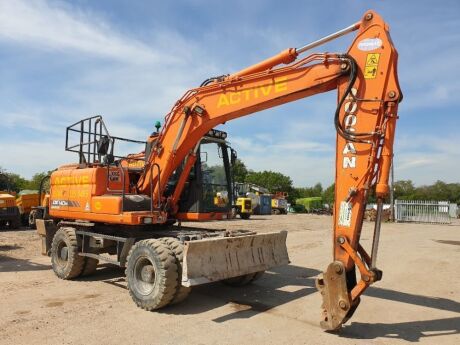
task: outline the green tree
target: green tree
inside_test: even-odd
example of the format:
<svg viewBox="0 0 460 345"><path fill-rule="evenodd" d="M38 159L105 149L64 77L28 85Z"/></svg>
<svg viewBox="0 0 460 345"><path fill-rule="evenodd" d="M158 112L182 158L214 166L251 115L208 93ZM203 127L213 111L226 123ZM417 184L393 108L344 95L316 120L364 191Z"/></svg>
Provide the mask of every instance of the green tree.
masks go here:
<svg viewBox="0 0 460 345"><path fill-rule="evenodd" d="M18 174L12 173L7 172L0 167L0 190L8 190L18 192L22 190L27 189L38 190L40 185L41 180L46 176L52 173L52 171L38 173L34 174L31 180L28 180L22 177ZM49 183L46 183L44 187L45 190L49 189Z"/></svg>
<svg viewBox="0 0 460 345"><path fill-rule="evenodd" d="M29 182L29 184L28 189L37 190L39 190L41 181L47 176L51 174L52 172L53 171L49 171L47 172L43 172L34 174ZM43 187L45 191L49 189L49 180L47 182L46 180Z"/></svg>
<svg viewBox="0 0 460 345"><path fill-rule="evenodd" d="M17 174L11 173L9 173L5 171L0 168L0 189L18 192L23 189L27 189L29 184L29 181Z"/></svg>
<svg viewBox="0 0 460 345"><path fill-rule="evenodd" d="M438 180L433 185L423 185L416 188L411 180L403 180L394 182L394 193L395 199L408 200L423 200L446 201L453 203L460 203L460 183L447 183Z"/></svg>
<svg viewBox="0 0 460 345"><path fill-rule="evenodd" d="M269 171L265 171L259 172L249 171L246 177L245 182L252 183L268 189L271 192L286 192L290 195L293 190L291 178L278 172Z"/></svg>
<svg viewBox="0 0 460 345"><path fill-rule="evenodd" d="M6 191L10 189L10 182L9 177L5 170L0 167L0 190L4 190Z"/></svg>
<svg viewBox="0 0 460 345"><path fill-rule="evenodd" d="M413 182L410 180L399 180L401 181L396 181L394 184L394 198L397 199L409 199L414 195L415 189Z"/></svg>
<svg viewBox="0 0 460 345"><path fill-rule="evenodd" d="M322 196L323 190L321 183L317 183L312 187L308 187L294 188L295 192L296 198L319 197Z"/></svg>
<svg viewBox="0 0 460 345"><path fill-rule="evenodd" d="M232 167L232 171L233 177L235 182L241 182L241 183L245 182L247 174L248 174L248 170L242 160L238 159L236 159L236 160Z"/></svg>
<svg viewBox="0 0 460 345"><path fill-rule="evenodd" d="M331 185L322 192L323 203L327 204L331 206L332 206L335 200L335 183L334 183Z"/></svg>

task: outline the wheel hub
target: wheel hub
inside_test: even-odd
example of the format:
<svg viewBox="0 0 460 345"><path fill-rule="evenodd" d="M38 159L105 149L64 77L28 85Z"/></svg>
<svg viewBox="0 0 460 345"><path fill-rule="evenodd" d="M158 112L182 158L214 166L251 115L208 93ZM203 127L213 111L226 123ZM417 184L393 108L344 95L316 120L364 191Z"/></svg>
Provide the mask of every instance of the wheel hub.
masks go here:
<svg viewBox="0 0 460 345"><path fill-rule="evenodd" d="M68 259L68 249L67 247L63 247L60 252L60 258L65 261L69 260Z"/></svg>
<svg viewBox="0 0 460 345"><path fill-rule="evenodd" d="M142 281L149 283L153 283L155 279L155 274L154 269L152 265L145 265L141 270L141 277Z"/></svg>

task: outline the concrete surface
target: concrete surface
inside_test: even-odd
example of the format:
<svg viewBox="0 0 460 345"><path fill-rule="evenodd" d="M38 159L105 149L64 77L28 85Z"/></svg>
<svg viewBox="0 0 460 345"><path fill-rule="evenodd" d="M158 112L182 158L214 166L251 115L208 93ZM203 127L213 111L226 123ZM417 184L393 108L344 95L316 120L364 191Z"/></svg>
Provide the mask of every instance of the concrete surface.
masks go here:
<svg viewBox="0 0 460 345"><path fill-rule="evenodd" d="M383 279L368 290L355 314L339 334L326 333L318 327L321 299L314 286L314 278L331 260L331 217L307 215L255 216L247 221L239 220L209 223L202 226L263 231L288 230L288 247L292 264L268 272L252 286L241 288L231 288L218 283L196 287L186 301L158 312L146 312L137 308L127 293L123 270L109 265L101 265L94 276L74 281L63 281L56 278L50 267L50 259L40 255L38 236L32 230L0 231L0 344L267 344L398 344L410 342L425 344L460 344L460 276L458 266L460 262L460 225L383 224L378 266L384 271ZM365 223L362 240L365 247L370 247L372 223Z"/></svg>

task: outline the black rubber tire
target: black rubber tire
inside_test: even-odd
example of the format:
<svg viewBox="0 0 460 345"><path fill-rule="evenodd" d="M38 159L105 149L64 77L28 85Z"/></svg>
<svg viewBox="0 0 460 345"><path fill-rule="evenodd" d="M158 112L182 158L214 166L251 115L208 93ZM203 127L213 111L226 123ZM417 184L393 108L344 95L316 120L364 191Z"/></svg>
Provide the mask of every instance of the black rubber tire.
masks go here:
<svg viewBox="0 0 460 345"><path fill-rule="evenodd" d="M99 260L93 258L85 257L84 259L85 261L81 275L82 276L89 276L95 273L97 269L97 266L99 262Z"/></svg>
<svg viewBox="0 0 460 345"><path fill-rule="evenodd" d="M169 304L175 296L178 280L178 276L175 256L170 248L160 240L152 239L148 239L137 242L131 249L128 255L127 261L126 274L129 292L133 300L139 307L149 311L161 308Z"/></svg>
<svg viewBox="0 0 460 345"><path fill-rule="evenodd" d="M281 213L282 212L278 209L273 209L272 212L273 215L280 215Z"/></svg>
<svg viewBox="0 0 460 345"><path fill-rule="evenodd" d="M77 236L74 228L68 227L61 227L54 236L51 247L51 261L53 270L58 277L66 280L78 277L82 272L85 261L83 257L79 255Z"/></svg>
<svg viewBox="0 0 460 345"><path fill-rule="evenodd" d="M18 229L20 228L21 224L21 219L19 215L15 218L10 220L9 223L9 227L11 230Z"/></svg>
<svg viewBox="0 0 460 345"><path fill-rule="evenodd" d="M175 238L161 238L160 240L168 246L174 254L176 261L177 271L178 275L176 292L170 304L177 304L183 301L187 298L191 291L191 287L187 287L182 285L182 272L183 254L184 246L182 242Z"/></svg>
<svg viewBox="0 0 460 345"><path fill-rule="evenodd" d="M245 286L259 279L264 273L264 271L260 271L260 272L253 273L235 277L222 280L222 282L226 285L232 286L235 287L240 287Z"/></svg>
<svg viewBox="0 0 460 345"><path fill-rule="evenodd" d="M250 218L250 214L248 213L240 213L240 217L241 219L245 219L246 220Z"/></svg>
<svg viewBox="0 0 460 345"><path fill-rule="evenodd" d="M24 214L26 213L22 214L21 215L21 225L24 226L29 226L29 219L28 221L29 214Z"/></svg>

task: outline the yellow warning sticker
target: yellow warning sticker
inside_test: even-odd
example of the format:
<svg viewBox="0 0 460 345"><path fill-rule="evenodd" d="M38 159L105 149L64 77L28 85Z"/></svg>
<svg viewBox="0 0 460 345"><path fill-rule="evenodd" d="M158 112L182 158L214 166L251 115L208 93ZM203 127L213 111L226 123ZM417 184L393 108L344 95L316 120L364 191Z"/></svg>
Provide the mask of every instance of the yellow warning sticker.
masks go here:
<svg viewBox="0 0 460 345"><path fill-rule="evenodd" d="M367 79L372 79L376 78L377 74L378 66L380 55L379 53L368 53L366 59L366 63L364 71L364 78Z"/></svg>
<svg viewBox="0 0 460 345"><path fill-rule="evenodd" d="M379 59L380 55L379 53L371 53L367 55L366 62L366 66L378 66Z"/></svg>
<svg viewBox="0 0 460 345"><path fill-rule="evenodd" d="M364 78L367 79L371 79L376 78L377 72L377 67L375 66L366 66L364 72Z"/></svg>

